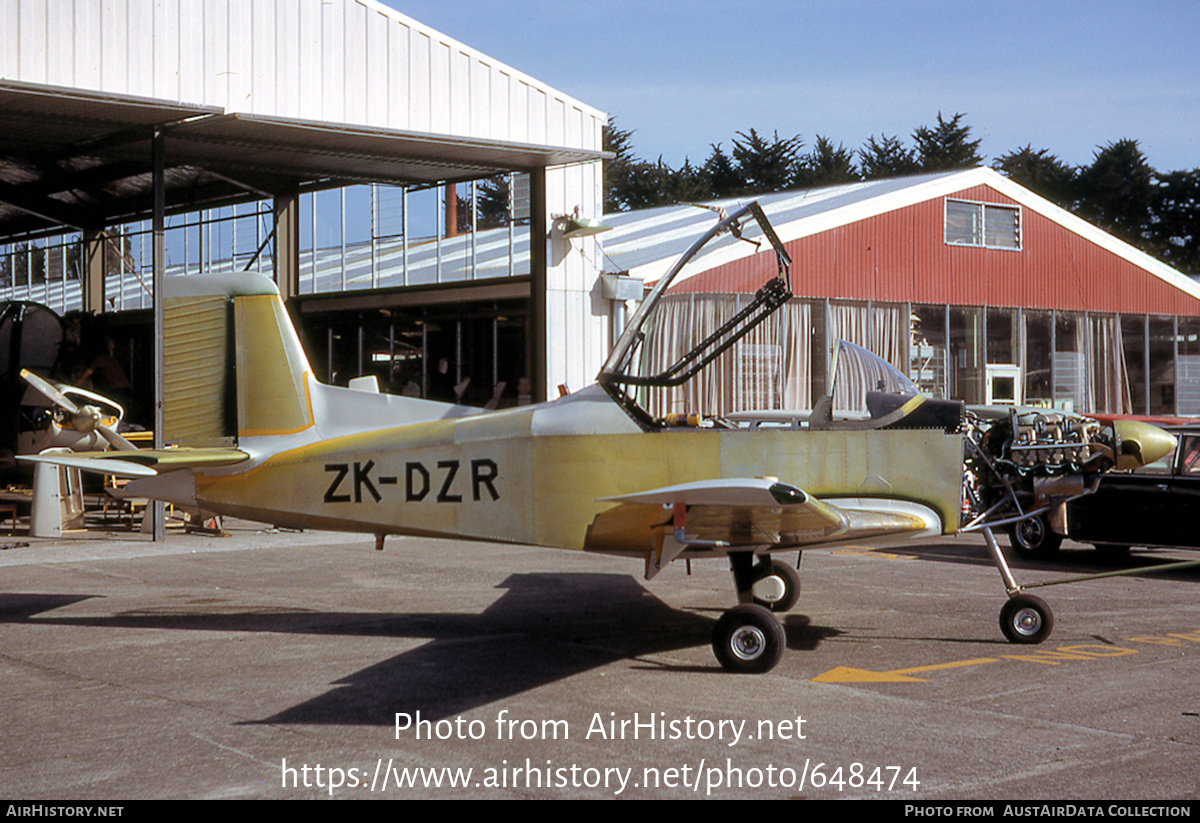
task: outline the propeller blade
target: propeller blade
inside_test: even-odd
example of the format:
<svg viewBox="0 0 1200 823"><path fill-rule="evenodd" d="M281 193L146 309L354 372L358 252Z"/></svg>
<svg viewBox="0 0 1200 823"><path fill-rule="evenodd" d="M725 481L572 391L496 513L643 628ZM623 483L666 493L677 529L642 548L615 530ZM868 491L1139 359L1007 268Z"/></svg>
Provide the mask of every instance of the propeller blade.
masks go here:
<svg viewBox="0 0 1200 823"><path fill-rule="evenodd" d="M20 373L21 377L43 395L69 413L74 414L78 413L79 407L56 387L48 381L26 369L22 369Z"/></svg>
<svg viewBox="0 0 1200 823"><path fill-rule="evenodd" d="M100 424L95 428L112 446L116 451L137 451L138 447L119 434L111 427Z"/></svg>

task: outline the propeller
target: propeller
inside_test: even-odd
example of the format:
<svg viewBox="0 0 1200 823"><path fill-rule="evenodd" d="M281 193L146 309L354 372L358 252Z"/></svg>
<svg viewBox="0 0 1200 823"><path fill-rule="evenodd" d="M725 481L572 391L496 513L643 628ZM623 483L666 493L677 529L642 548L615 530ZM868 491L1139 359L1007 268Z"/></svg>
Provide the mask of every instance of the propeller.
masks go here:
<svg viewBox="0 0 1200 823"><path fill-rule="evenodd" d="M109 426L103 423L104 413L98 405L78 404L74 401L57 386L26 369L21 369L20 376L36 390L69 415L71 427L81 434L88 434L94 431L99 433L116 451L137 451L137 447ZM73 387L67 387L70 392L79 396L116 409L118 421L123 416L124 410L118 403L91 392Z"/></svg>

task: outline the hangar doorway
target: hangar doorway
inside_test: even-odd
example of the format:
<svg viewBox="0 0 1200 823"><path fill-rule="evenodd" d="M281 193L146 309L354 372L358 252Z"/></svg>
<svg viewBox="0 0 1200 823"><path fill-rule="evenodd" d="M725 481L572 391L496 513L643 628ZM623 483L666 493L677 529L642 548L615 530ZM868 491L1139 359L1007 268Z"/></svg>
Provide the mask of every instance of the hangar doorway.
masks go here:
<svg viewBox="0 0 1200 823"><path fill-rule="evenodd" d="M531 402L531 312L527 284L511 284L503 290L513 292L523 286L526 296L488 297L463 293L452 297L434 292L375 295L374 306L355 305L361 298L300 297L293 300L310 363L319 379L330 384L345 385L355 377L373 375L381 391L481 407L504 408Z"/></svg>

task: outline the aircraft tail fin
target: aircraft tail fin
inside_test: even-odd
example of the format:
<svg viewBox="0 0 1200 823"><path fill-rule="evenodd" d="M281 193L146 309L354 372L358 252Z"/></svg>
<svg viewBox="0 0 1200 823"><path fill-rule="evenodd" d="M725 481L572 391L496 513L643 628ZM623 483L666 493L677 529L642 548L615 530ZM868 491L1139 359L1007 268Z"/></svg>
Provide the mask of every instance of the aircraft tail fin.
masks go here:
<svg viewBox="0 0 1200 823"><path fill-rule="evenodd" d="M274 283L259 275L241 274L234 276L183 276L166 278L164 319L165 323L164 353L170 367L164 382L164 442L195 446L233 445L242 437L294 433L314 425L309 388L310 366Z"/></svg>

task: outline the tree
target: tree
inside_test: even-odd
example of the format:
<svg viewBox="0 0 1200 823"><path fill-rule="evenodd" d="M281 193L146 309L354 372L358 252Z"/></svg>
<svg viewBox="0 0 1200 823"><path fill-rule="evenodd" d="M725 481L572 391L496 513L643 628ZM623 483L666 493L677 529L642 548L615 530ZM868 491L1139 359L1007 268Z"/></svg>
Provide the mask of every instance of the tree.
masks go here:
<svg viewBox="0 0 1200 823"><path fill-rule="evenodd" d="M711 182L703 167L692 166L686 157L683 166L668 176L667 183L667 188L664 193L667 202L673 203L682 202L695 202L709 199L714 196ZM659 160L661 166L661 156Z"/></svg>
<svg viewBox="0 0 1200 823"><path fill-rule="evenodd" d="M1069 209L1073 207L1078 196L1076 187L1077 171L1046 149L1032 150L1030 143L993 161L992 167L1011 179L1062 207Z"/></svg>
<svg viewBox="0 0 1200 823"><path fill-rule="evenodd" d="M508 224L510 209L510 194L509 175L503 174L482 181L476 185L477 210L476 219L478 228L482 230L501 227Z"/></svg>
<svg viewBox="0 0 1200 823"><path fill-rule="evenodd" d="M859 168L863 179L874 179L915 173L920 171L920 165L916 160L914 150L906 148L896 136L889 137L884 134L877 140L873 134L859 151Z"/></svg>
<svg viewBox="0 0 1200 823"><path fill-rule="evenodd" d="M970 127L962 124L965 113L957 113L948 121L943 119L940 111L937 116L937 126L932 129L926 126L919 126L913 135L921 170L930 172L955 170L974 167L982 164L982 159L978 152L981 140L969 140Z"/></svg>
<svg viewBox="0 0 1200 823"><path fill-rule="evenodd" d="M0 285L7 286L14 286L19 283L29 285L45 283L47 279L47 259L45 247L29 242L23 242L13 245L9 254L4 257L5 265L2 271L4 280Z"/></svg>
<svg viewBox="0 0 1200 823"><path fill-rule="evenodd" d="M746 187L746 193L753 194L786 190L794 181L800 166L799 153L803 145L799 136L781 139L776 131L771 140L763 139L753 128L748 132L738 132L734 142L733 155Z"/></svg>
<svg viewBox="0 0 1200 823"><path fill-rule="evenodd" d="M852 151L848 150L840 142L836 147L829 138L817 134L813 150L803 157L796 181L800 186L821 186L849 182L859 179L859 175L854 167Z"/></svg>
<svg viewBox="0 0 1200 823"><path fill-rule="evenodd" d="M711 144L712 152L704 163L701 172L706 179L709 190L712 196L718 198L732 197L741 194L746 188L745 180L733 159L723 151L720 144Z"/></svg>
<svg viewBox="0 0 1200 823"><path fill-rule="evenodd" d="M603 165L604 195L604 212L626 211L635 207L630 204L632 179L640 166L646 164L634 156L632 141L633 131L620 129L616 124L615 118L610 117L602 130L602 148L617 155L611 160L605 161Z"/></svg>
<svg viewBox="0 0 1200 823"><path fill-rule="evenodd" d="M1150 222L1150 208L1154 193L1154 173L1135 139L1121 139L1097 150L1091 165L1080 170L1079 177L1080 202L1078 210L1081 216L1129 242L1138 244Z"/></svg>
<svg viewBox="0 0 1200 823"><path fill-rule="evenodd" d="M1146 250L1165 262L1192 276L1200 275L1200 168L1189 171L1176 171L1164 174L1157 174L1150 204L1150 221L1146 231L1148 242Z"/></svg>
<svg viewBox="0 0 1200 823"><path fill-rule="evenodd" d="M676 202L673 194L676 188L676 172L660 159L655 163L641 161L630 165L624 186L623 199L628 210L649 208Z"/></svg>

